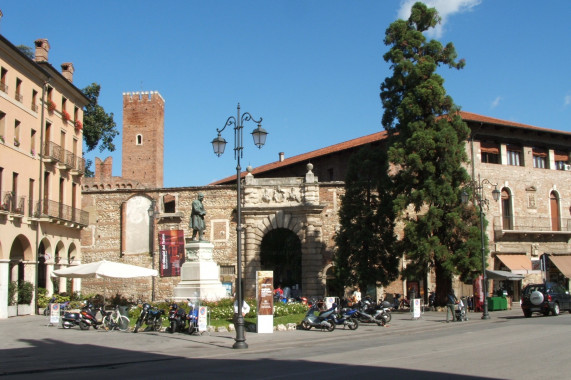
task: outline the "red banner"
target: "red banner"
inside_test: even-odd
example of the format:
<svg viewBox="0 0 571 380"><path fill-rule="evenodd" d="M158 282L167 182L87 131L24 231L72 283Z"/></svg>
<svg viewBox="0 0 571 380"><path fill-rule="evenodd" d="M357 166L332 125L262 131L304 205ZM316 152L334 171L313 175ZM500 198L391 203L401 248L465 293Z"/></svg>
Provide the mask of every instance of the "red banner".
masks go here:
<svg viewBox="0 0 571 380"><path fill-rule="evenodd" d="M160 277L167 277L180 276L181 268L182 264L185 262L184 231L182 230L167 230L163 231L159 231L158 240L159 238L160 268Z"/></svg>

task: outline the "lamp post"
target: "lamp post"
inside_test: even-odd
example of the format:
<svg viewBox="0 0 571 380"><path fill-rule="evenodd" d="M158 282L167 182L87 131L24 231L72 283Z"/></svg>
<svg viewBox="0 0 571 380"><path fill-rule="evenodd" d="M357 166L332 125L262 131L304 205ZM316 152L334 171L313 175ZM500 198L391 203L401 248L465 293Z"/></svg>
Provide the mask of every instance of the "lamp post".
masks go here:
<svg viewBox="0 0 571 380"><path fill-rule="evenodd" d="M147 210L149 217L149 247L152 263L152 269L155 269L155 262L154 258L155 244L154 236L155 230L155 218L157 214L156 211L156 203L155 199L152 199L148 210ZM155 276L152 276L152 290L151 301L155 301Z"/></svg>
<svg viewBox="0 0 571 380"><path fill-rule="evenodd" d="M241 171L240 160L243 156L243 124L247 121L252 121L258 124L257 128L251 133L253 137L255 145L260 149L265 143L267 133L261 126L262 117L258 120L254 119L250 113L246 112L241 115L240 110L240 105L238 102L237 109L237 117L230 116L222 129L217 129L218 136L211 142L215 153L218 157L223 154L226 146L226 140L220 135L226 127L233 125L234 133L234 157L237 162L236 170L237 192L237 276L236 293L238 309L236 324L236 336L233 348L238 349L245 349L249 347L245 341L244 328L244 319L242 313L243 300L242 285L242 280L241 239L242 230L241 219L241 188L240 179Z"/></svg>
<svg viewBox="0 0 571 380"><path fill-rule="evenodd" d="M484 216L484 212L483 210L484 206L489 207L489 200L484 197L484 185L488 184L494 186L492 193L494 201L498 201L500 196L500 192L497 188L497 184L492 183L487 179L481 179L479 174L477 181L472 181L473 190L475 194L474 197L478 204L479 208L481 240L481 254L483 278L482 288L484 300L483 301L483 310L482 319L491 319L488 312L487 289L487 282L485 252L485 237ZM464 204L468 202L470 196L464 190L461 195L461 199Z"/></svg>

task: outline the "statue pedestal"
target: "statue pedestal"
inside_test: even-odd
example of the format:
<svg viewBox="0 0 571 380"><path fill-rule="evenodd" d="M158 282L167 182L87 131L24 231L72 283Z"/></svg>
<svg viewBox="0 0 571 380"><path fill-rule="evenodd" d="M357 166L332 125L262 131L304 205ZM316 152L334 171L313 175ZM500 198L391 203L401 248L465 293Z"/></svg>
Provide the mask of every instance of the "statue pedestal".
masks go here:
<svg viewBox="0 0 571 380"><path fill-rule="evenodd" d="M181 280L178 285L174 288L174 300L178 301L197 298L203 300L214 301L228 297L226 289L220 281L220 270L219 266L212 258L213 244L206 241L193 241L186 237L185 251L186 249L186 261L181 268Z"/></svg>

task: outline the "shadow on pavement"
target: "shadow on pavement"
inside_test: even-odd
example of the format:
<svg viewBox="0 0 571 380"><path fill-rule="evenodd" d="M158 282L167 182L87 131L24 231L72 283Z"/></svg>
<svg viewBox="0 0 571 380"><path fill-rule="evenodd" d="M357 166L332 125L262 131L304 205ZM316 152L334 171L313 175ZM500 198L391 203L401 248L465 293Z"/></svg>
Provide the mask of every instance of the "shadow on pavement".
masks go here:
<svg viewBox="0 0 571 380"><path fill-rule="evenodd" d="M0 350L0 354L3 359L0 363L0 376L18 376L25 377L40 376L44 378L61 378L61 376L79 376L83 379L90 378L99 378L110 375L114 378L172 378L180 376L215 379L276 379L306 377L317 378L347 378L365 375L372 375L382 377L437 379L484 379L478 377L427 371L422 371L398 368L325 363L300 360L282 360L253 357L248 351L230 350L231 355L224 355L224 351L218 351L224 359L206 358L192 358L143 352L145 347L139 347L135 350L109 348L88 344L71 344L52 339L40 340L20 340L30 347Z"/></svg>

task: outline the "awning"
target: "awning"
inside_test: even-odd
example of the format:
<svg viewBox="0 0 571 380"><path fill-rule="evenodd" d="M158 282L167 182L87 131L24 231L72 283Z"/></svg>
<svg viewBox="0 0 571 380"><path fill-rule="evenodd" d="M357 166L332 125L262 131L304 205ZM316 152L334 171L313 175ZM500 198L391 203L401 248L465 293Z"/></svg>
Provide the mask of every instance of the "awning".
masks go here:
<svg viewBox="0 0 571 380"><path fill-rule="evenodd" d="M566 278L571 278L571 256L567 255L548 255L549 259L559 270Z"/></svg>
<svg viewBox="0 0 571 380"><path fill-rule="evenodd" d="M506 254L508 255L496 255L497 258L507 267L512 271L532 271L532 266L530 258L524 254L510 254L512 255Z"/></svg>
<svg viewBox="0 0 571 380"><path fill-rule="evenodd" d="M507 271L495 270L486 270L486 274L488 279L503 280L518 281L524 279L524 275L520 274L516 274L512 272Z"/></svg>

